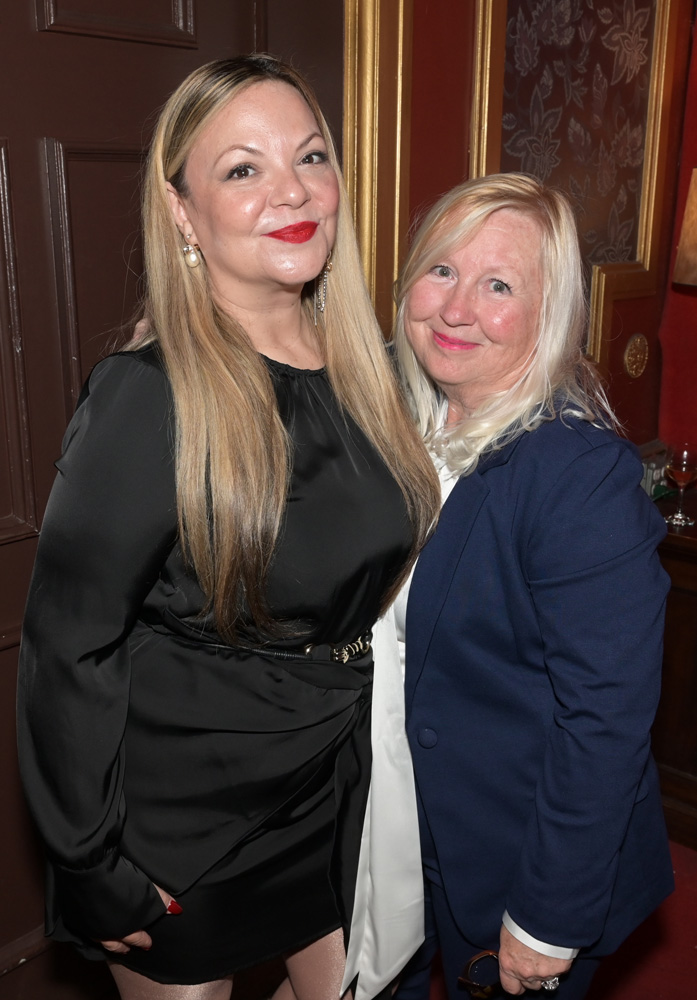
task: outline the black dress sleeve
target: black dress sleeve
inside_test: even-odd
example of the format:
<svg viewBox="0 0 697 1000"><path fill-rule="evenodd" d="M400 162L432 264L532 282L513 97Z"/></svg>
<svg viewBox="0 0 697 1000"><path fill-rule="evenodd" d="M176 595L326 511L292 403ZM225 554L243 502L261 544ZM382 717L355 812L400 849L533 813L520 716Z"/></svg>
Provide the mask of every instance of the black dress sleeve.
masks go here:
<svg viewBox="0 0 697 1000"><path fill-rule="evenodd" d="M130 673L128 637L143 602L176 539L176 511L169 383L161 369L134 353L111 356L96 367L64 439L64 448L43 524L24 622L18 694L18 738L21 770L29 805L45 842L61 899L61 915L66 925L89 938L117 938L138 929L163 914L163 904L149 878L121 855L119 845L123 819L123 736L127 713Z"/></svg>

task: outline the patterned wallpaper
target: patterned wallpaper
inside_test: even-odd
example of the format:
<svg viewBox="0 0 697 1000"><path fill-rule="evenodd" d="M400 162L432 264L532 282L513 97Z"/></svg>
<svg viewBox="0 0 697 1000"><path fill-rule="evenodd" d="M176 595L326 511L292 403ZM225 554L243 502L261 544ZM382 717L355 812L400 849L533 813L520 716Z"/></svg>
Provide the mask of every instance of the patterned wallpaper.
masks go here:
<svg viewBox="0 0 697 1000"><path fill-rule="evenodd" d="M631 0L509 0L507 7L507 30L502 129L501 170L528 172L568 193L575 207L586 260L592 264L636 259L637 239L656 3Z"/></svg>

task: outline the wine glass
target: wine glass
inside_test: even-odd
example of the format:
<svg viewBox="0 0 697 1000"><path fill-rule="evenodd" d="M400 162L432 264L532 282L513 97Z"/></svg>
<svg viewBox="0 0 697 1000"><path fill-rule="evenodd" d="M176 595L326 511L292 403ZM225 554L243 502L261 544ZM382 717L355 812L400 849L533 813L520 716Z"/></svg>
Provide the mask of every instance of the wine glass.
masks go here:
<svg viewBox="0 0 697 1000"><path fill-rule="evenodd" d="M669 446L667 452L666 476L674 482L678 489L679 497L676 511L672 514L665 517L667 523L674 526L689 526L695 523L694 519L685 514L682 509L685 488L692 482L697 480L697 445L687 442Z"/></svg>

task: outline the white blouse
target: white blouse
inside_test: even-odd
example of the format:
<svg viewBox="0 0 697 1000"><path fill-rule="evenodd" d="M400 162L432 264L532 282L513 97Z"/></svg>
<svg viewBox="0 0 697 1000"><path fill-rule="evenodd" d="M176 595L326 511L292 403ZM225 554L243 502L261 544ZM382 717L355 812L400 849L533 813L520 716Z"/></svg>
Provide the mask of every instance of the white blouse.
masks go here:
<svg viewBox="0 0 697 1000"><path fill-rule="evenodd" d="M395 979L424 939L423 910L423 881L413 769L405 729L404 683L404 634L410 575L392 606L374 627L372 643L375 661L371 732L373 758L370 789L361 843L356 891L342 994L359 972L355 1000L368 1000ZM457 476L443 466L439 471L444 503L457 480Z"/></svg>

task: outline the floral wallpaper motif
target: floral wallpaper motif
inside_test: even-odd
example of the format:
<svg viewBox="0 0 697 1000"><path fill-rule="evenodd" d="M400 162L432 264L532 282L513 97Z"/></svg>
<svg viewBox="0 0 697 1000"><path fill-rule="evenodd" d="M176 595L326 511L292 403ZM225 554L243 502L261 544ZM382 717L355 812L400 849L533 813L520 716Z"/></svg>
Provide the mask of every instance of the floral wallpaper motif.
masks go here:
<svg viewBox="0 0 697 1000"><path fill-rule="evenodd" d="M656 0L513 0L507 3L507 29L501 167L504 171L523 170L566 191L575 206L586 259L592 264L635 259L655 16Z"/></svg>

